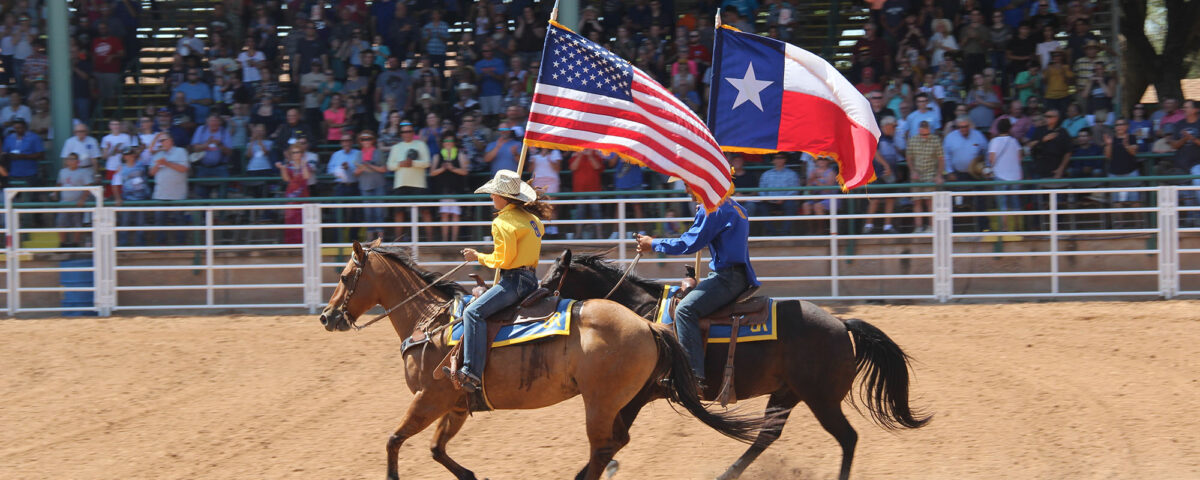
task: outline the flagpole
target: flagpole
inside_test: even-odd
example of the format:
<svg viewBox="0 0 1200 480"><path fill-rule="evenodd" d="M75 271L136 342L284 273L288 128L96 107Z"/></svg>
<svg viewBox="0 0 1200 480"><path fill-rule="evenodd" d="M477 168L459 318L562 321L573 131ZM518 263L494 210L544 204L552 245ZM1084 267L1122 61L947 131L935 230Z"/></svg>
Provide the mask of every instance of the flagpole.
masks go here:
<svg viewBox="0 0 1200 480"><path fill-rule="evenodd" d="M718 7L716 13L714 24L714 28L718 28L722 26L723 24L721 16L721 12L720 7Z"/></svg>
<svg viewBox="0 0 1200 480"><path fill-rule="evenodd" d="M523 168L526 161L528 150L528 144L526 143L523 134L522 141L522 146L516 171L519 179L523 174ZM557 21L558 9L558 0L555 0L555 3L551 13L550 20L553 21ZM493 286L499 283L501 271L497 268L495 271ZM527 129L523 129L525 134L528 134Z"/></svg>

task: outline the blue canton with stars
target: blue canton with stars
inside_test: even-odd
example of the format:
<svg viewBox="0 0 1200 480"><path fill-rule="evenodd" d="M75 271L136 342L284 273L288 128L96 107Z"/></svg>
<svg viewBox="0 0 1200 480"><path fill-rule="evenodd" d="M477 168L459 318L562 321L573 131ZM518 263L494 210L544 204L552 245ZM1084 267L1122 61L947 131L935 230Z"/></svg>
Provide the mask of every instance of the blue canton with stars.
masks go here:
<svg viewBox="0 0 1200 480"><path fill-rule="evenodd" d="M719 27L715 36L708 124L719 146L775 150L779 142L783 96L785 44L777 40Z"/></svg>
<svg viewBox="0 0 1200 480"><path fill-rule="evenodd" d="M552 24L548 30L546 45L543 51L538 83L582 91L590 94L601 95L627 101L632 101L631 84L633 80L633 70L630 64L611 52L579 35L556 26Z"/></svg>

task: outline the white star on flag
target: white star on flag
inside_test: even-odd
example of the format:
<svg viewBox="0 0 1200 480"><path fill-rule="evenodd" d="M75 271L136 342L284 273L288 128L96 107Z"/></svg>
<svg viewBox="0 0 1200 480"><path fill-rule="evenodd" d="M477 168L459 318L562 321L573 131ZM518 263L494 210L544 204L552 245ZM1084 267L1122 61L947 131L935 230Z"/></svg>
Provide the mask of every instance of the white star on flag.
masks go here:
<svg viewBox="0 0 1200 480"><path fill-rule="evenodd" d="M760 92L771 84L776 82L770 81L756 80L752 62L751 62L743 78L729 77L724 78L737 89L738 93L731 109L735 109L739 106L747 101L752 102L760 111L764 111L760 96Z"/></svg>

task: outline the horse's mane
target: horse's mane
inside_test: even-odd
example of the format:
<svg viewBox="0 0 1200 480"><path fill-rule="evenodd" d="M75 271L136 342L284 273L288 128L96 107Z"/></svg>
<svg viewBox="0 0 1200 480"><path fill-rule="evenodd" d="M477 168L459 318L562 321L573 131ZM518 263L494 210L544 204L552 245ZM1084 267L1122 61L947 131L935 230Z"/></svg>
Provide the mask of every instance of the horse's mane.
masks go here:
<svg viewBox="0 0 1200 480"><path fill-rule="evenodd" d="M598 254L581 254L574 256L571 262L588 268L596 272L610 282L616 283L625 270L616 265L602 253ZM656 292L662 289L664 284L660 282L643 278L631 271L625 279L625 282L631 283L645 290L652 292Z"/></svg>
<svg viewBox="0 0 1200 480"><path fill-rule="evenodd" d="M370 249L382 256L398 263L417 274L423 280L427 283L433 283L443 275L440 273L427 271L418 265L412 258L408 250L402 247L390 246L381 246ZM464 287L452 280L444 280L434 285L434 288L451 297L459 293L467 293Z"/></svg>

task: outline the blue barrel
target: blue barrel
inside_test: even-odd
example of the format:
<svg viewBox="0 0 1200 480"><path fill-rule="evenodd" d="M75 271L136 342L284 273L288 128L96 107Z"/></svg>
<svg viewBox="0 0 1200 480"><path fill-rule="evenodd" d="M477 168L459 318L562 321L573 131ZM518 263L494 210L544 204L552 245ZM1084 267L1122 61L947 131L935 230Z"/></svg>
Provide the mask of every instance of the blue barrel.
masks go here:
<svg viewBox="0 0 1200 480"><path fill-rule="evenodd" d="M94 288L93 271L65 271L60 273L60 283L62 287ZM68 308L72 307L89 308L94 306L94 291L69 291L63 292L62 307ZM92 258L60 261L60 268L89 268L93 266ZM84 310L63 311L64 316L92 316L98 314L94 311Z"/></svg>

